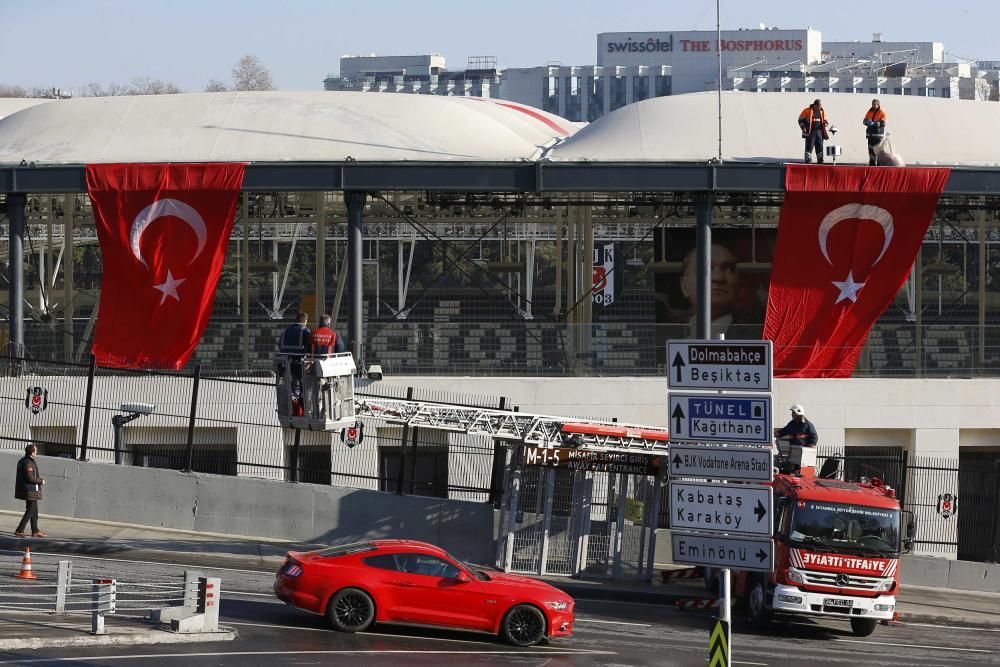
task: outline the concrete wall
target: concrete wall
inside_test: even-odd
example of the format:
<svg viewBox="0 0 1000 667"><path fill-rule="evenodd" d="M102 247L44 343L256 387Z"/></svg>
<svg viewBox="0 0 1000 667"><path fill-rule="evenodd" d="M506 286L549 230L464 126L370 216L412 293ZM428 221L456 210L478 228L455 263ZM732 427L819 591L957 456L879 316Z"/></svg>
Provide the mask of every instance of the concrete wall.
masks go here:
<svg viewBox="0 0 1000 667"><path fill-rule="evenodd" d="M41 511L53 515L254 537L263 537L332 544L379 538L401 538L428 541L446 549L459 558L488 564L494 560L493 509L489 504L388 494L374 491L200 474L187 474L168 470L83 462L53 457L39 457L38 465L46 481ZM9 490L0 501L0 509L23 510L23 503L12 498L17 454L0 452L0 487Z"/></svg>
<svg viewBox="0 0 1000 667"><path fill-rule="evenodd" d="M996 593L1000 593L1000 564L994 564L953 560L920 556L904 556L900 569L903 585L923 586Z"/></svg>

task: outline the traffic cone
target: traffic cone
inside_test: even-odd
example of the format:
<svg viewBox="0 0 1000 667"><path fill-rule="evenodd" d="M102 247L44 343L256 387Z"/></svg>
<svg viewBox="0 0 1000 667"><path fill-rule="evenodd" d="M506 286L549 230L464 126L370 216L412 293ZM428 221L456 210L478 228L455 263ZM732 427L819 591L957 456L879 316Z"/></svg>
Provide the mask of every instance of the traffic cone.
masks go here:
<svg viewBox="0 0 1000 667"><path fill-rule="evenodd" d="M25 546L25 551L20 572L16 576L17 578L28 579L37 579L36 575L32 571L30 552L30 548Z"/></svg>

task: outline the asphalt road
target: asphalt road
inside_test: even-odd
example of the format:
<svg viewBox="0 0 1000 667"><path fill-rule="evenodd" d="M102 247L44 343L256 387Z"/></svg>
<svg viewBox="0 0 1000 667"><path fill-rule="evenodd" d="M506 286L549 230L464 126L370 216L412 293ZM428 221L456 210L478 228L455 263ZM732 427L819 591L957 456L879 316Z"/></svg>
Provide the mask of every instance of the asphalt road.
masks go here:
<svg viewBox="0 0 1000 667"><path fill-rule="evenodd" d="M329 630L323 618L284 606L271 594L272 572L201 568L205 573L223 577L222 623L238 630L240 638L231 642L153 646L56 649L0 653L0 664L115 665L153 665L171 667L202 665L245 667L252 665L363 665L367 667L453 665L597 666L652 665L702 666L706 664L710 616L703 612L683 612L667 606L578 599L576 636L529 649L519 649L482 635L379 625L371 632L351 636ZM1000 664L1000 631L915 624L878 628L870 638L856 639L845 624L809 620L777 626L765 635L751 633L738 622L733 633L734 665L800 666L805 665L904 665L908 667ZM110 573L122 580L152 580L179 576L186 566L73 556L75 577ZM41 554L32 554L40 567L51 567L56 558ZM15 554L0 559L16 562Z"/></svg>

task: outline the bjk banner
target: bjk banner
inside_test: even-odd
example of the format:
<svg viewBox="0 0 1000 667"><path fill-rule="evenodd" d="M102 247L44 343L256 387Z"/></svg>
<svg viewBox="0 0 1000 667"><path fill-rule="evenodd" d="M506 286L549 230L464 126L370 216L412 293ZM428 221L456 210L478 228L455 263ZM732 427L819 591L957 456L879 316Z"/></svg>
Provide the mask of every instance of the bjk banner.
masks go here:
<svg viewBox="0 0 1000 667"><path fill-rule="evenodd" d="M180 369L185 365L203 335L212 312L215 290L222 268L245 171L245 164L110 164L86 166L86 180L103 257L103 279L93 351L99 365L115 367Z"/></svg>
<svg viewBox="0 0 1000 667"><path fill-rule="evenodd" d="M892 302L912 269L950 169L788 165L786 169L786 195L781 210L763 335L774 342L774 375L786 377L850 377L871 327Z"/></svg>

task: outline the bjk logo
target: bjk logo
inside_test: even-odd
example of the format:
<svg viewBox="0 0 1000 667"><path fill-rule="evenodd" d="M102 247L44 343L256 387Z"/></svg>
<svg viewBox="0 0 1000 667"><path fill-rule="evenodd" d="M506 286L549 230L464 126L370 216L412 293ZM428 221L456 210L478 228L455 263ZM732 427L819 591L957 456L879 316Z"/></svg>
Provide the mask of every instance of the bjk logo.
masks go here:
<svg viewBox="0 0 1000 667"><path fill-rule="evenodd" d="M957 496L949 493L943 493L938 496L937 511L940 516L945 519L949 518L957 512Z"/></svg>
<svg viewBox="0 0 1000 667"><path fill-rule="evenodd" d="M38 414L47 408L47 389L36 386L27 388L27 395L25 401L25 407L30 410L33 414Z"/></svg>
<svg viewBox="0 0 1000 667"><path fill-rule="evenodd" d="M341 440L348 448L352 448L363 440L363 423L359 421L352 426L347 427L341 431Z"/></svg>

